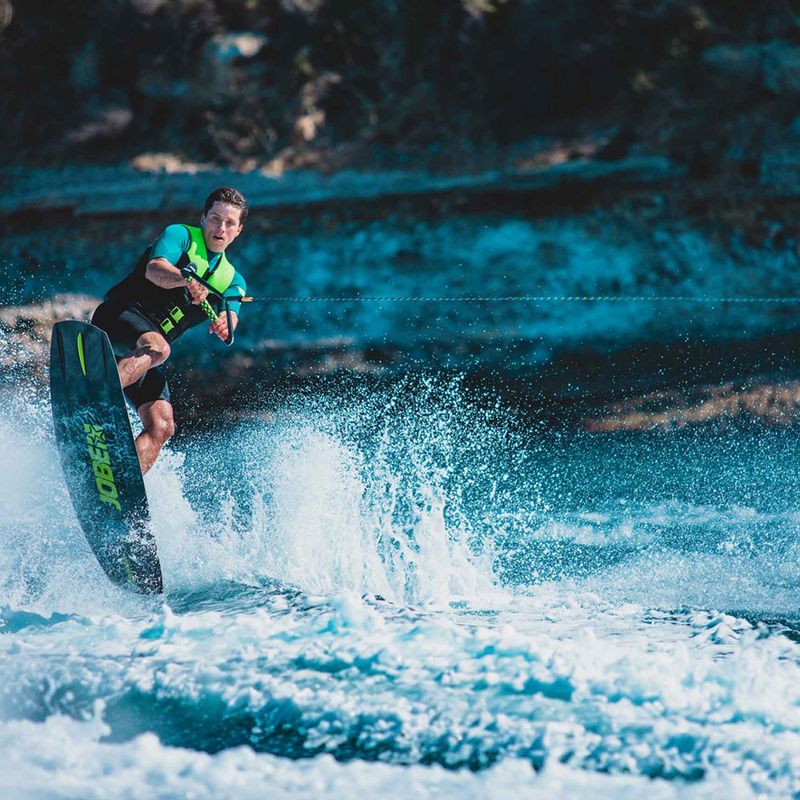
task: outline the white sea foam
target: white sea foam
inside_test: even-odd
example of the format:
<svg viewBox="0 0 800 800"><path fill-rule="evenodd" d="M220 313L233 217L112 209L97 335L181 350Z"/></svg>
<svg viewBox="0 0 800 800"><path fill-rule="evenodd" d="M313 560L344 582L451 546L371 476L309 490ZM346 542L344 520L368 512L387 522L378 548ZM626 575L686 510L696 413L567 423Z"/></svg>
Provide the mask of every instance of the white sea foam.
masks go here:
<svg viewBox="0 0 800 800"><path fill-rule="evenodd" d="M169 446L147 479L170 604L158 608L108 585L72 520L46 424L46 406L19 407L20 418L40 423L32 438L0 420L0 434L16 456L17 468L0 490L10 509L0 550L0 783L9 797L61 797L146 796L247 797L268 783L274 795L331 796L361 791L383 796L502 796L715 797L790 796L800 790L800 672L796 646L778 624L769 628L730 610L789 611L797 596L796 577L788 566L793 510L671 500L579 504L570 493L563 509L531 492L540 482L508 466L490 428L470 417L463 436L451 414L417 404L406 417L396 409L364 436L363 420L335 419L325 409L295 410L276 423L254 424L196 449L192 442ZM532 559L557 546L567 577L498 587L492 564L534 546ZM197 477L197 464L214 476L216 461L232 451L248 468L210 498ZM586 573L569 576L570 562L590 552L595 559ZM531 497L535 513L526 517L519 505ZM557 465L566 482L570 461Z"/></svg>
<svg viewBox="0 0 800 800"><path fill-rule="evenodd" d="M183 472L183 457L167 450L148 476L147 484L168 589L184 590L227 578L246 582L268 577L312 593L327 594L349 591L383 596L394 601L415 604L445 604L454 598L495 592L489 559L474 555L467 542L467 531L444 519L450 498L434 473L422 470L398 470L386 460L370 457L323 426L313 424L313 420L250 427L239 435L247 441L249 463L246 474L235 479L247 481L253 502L249 526L236 525L239 510L233 501L219 507L215 522L198 512Z"/></svg>
<svg viewBox="0 0 800 800"><path fill-rule="evenodd" d="M491 627L443 612L409 614L384 605L366 606L352 594L329 602L309 599L283 611L270 601L233 610L222 600L218 609L175 614L167 608L158 616L136 621L119 617L67 621L46 630L2 638L0 668L4 714L18 716L22 708L56 721L59 712L79 718L104 718L117 734L151 728L168 741L199 745L220 740L267 750L288 733L282 728L291 722L299 752L343 754L354 741L381 761L412 764L430 758L452 767L491 765L493 753L502 752L508 760L526 755L549 769L564 761L571 769L558 775L569 783L579 769L647 776L707 776L700 794L715 786L752 787L778 795L800 789L800 675L793 643L780 636L764 637L735 618L704 615L642 622L642 609L610 606L596 597L573 594L569 603L554 588L537 598L517 598ZM45 743L68 723L52 721L52 730L32 723L3 723L0 731L29 764L48 763L55 774L75 770L74 752L50 763L37 747L25 754L25 737ZM212 769L225 761L164 749L150 736L118 749L90 744L99 769L116 769L120 752L151 767L147 754L136 754L144 741L152 757L197 759ZM244 782L259 779L258 763L272 764L272 759L250 755ZM93 776L78 769L71 779L89 787ZM86 729L96 741L99 721ZM353 780L363 777L354 765Z"/></svg>
<svg viewBox="0 0 800 800"><path fill-rule="evenodd" d="M0 784L7 800L106 800L111 797L127 800L191 797L195 800L260 800L266 795L273 798L349 800L355 796L428 800L432 796L504 800L518 798L549 800L556 798L590 798L594 800L637 800L645 795L654 800L730 798L734 800L748 800L757 797L741 778L716 778L699 785L682 786L637 776L604 775L574 769L552 762L538 776L526 761L511 758L477 775L467 770L449 771L439 767L405 767L363 762L339 763L327 755L295 762L241 747L213 756L184 749L165 747L149 733L125 744L100 744L99 739L108 729L96 721L82 723L54 715L44 723L17 722L0 725Z"/></svg>

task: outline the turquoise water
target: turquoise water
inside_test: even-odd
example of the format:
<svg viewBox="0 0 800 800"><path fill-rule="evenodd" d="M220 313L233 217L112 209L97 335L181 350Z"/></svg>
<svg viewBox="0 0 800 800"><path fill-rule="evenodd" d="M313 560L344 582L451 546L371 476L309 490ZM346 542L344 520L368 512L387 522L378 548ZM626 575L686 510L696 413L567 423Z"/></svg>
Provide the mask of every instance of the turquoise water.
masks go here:
<svg viewBox="0 0 800 800"><path fill-rule="evenodd" d="M167 589L162 603L128 594L110 586L81 537L58 467L47 405L8 396L0 431L9 468L0 487L0 786L9 798L300 797L716 797L798 796L800 792L800 599L797 437L792 431L725 431L608 435L554 432L481 398L471 400L455 385L423 380L374 392L305 393L279 411L207 433L177 437L146 479Z"/></svg>

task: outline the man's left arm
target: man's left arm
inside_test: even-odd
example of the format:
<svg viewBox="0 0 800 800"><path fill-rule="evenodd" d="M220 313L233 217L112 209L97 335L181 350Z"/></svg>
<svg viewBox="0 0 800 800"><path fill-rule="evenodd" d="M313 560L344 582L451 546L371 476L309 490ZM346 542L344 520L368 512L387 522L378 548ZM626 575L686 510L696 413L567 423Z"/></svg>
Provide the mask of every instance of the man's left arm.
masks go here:
<svg viewBox="0 0 800 800"><path fill-rule="evenodd" d="M238 325L238 314L241 304L238 300L234 299L237 295L243 298L246 294L246 283L243 277L236 271L232 283L226 291L225 295L232 298L228 300L228 307L230 312L232 331L229 331L228 327L227 316L224 312L218 315L217 320L209 325L209 333L215 334L224 342L234 330L235 331Z"/></svg>

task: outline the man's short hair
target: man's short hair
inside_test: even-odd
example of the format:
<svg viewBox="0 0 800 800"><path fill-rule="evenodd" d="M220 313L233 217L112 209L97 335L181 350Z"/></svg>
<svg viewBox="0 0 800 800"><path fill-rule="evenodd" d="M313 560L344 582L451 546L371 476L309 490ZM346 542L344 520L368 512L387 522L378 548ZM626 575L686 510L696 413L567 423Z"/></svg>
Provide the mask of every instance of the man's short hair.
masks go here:
<svg viewBox="0 0 800 800"><path fill-rule="evenodd" d="M244 195L233 187L219 187L209 194L205 201L203 214L206 215L215 202L221 202L231 205L240 209L240 223L243 223L248 213L248 204Z"/></svg>

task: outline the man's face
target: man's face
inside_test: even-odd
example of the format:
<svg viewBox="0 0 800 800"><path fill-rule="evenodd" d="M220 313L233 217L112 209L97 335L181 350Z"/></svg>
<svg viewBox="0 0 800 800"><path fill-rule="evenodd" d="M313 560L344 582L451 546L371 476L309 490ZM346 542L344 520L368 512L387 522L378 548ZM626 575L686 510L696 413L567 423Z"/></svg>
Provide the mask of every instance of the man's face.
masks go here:
<svg viewBox="0 0 800 800"><path fill-rule="evenodd" d="M241 210L237 207L227 203L215 201L209 211L201 217L201 226L207 250L216 253L222 252L232 243L242 230L243 226L240 220Z"/></svg>

